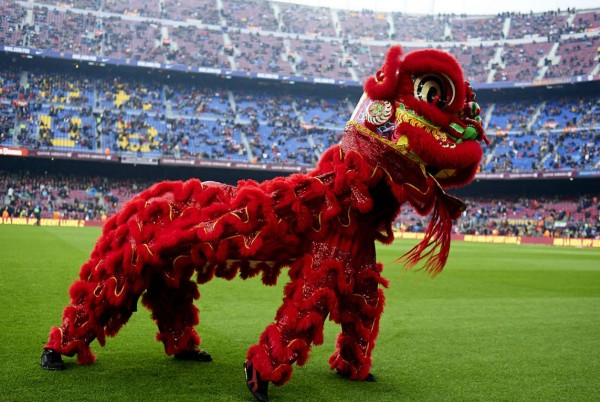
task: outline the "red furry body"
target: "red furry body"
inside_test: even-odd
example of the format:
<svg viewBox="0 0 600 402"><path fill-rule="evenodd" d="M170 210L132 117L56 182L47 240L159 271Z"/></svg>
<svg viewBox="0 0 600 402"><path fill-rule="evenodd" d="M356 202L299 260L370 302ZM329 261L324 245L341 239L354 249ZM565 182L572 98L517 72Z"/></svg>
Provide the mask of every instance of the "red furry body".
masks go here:
<svg viewBox="0 0 600 402"><path fill-rule="evenodd" d="M371 357L384 304L382 288L388 283L381 276L382 266L376 262L375 241L389 243L393 240L392 223L405 202L422 214L433 213L425 238L407 257L410 265L426 257L426 268L434 274L441 270L448 256L451 221L461 213L462 203L445 193L441 186L463 184L472 178L481 154L481 148L474 140L452 149L447 159L437 153L426 155L438 145L417 126L401 122L402 79L408 75L397 71L402 62L402 52L393 48L376 80L367 82L365 89L371 98L393 101L398 118L393 137L383 138L373 134L374 127L356 121L348 123L341 143L327 150L314 171L258 183L246 180L234 187L212 182L202 183L198 180L159 183L135 197L107 222L89 260L82 266L79 278L70 288L71 304L65 308L62 326L53 328L45 348L69 356L77 354L80 363L91 363L95 359L88 345L96 338L102 346L106 335L114 336L135 310L139 297L150 310L159 330L157 338L163 342L168 355L194 349L201 343L194 326L199 322L198 311L193 302L200 296L196 286L217 277L231 279L238 275L245 279L259 274L266 285L274 284L283 267L289 267L290 282L286 285L284 302L256 345L250 347L247 357L262 379L280 385L290 379L293 363L304 364L312 344L322 344L323 324L327 316L342 326L336 350L330 359L330 367L352 380L364 380L370 373ZM458 120L467 96L462 86L459 105L449 110L430 113L415 100L402 102L433 121L440 120L438 128ZM443 174L437 177L428 170L432 165ZM384 81L390 74L400 79L391 83ZM443 67L446 54L434 64Z"/></svg>

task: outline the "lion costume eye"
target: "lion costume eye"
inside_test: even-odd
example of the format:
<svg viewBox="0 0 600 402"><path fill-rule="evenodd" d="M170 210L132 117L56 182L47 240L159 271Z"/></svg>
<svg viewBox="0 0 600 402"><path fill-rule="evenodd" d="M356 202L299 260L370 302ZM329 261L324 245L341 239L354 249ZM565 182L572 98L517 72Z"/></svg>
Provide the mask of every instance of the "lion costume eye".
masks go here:
<svg viewBox="0 0 600 402"><path fill-rule="evenodd" d="M451 79L444 74L424 74L414 78L414 96L418 99L431 103L441 109L449 105L454 101L455 93L455 87Z"/></svg>

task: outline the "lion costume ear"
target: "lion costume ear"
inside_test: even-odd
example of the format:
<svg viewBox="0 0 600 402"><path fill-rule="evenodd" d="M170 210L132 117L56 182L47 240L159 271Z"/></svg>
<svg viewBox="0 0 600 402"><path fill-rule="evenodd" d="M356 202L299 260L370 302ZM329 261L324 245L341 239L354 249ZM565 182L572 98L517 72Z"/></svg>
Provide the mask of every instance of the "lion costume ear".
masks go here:
<svg viewBox="0 0 600 402"><path fill-rule="evenodd" d="M386 55L384 63L381 69L373 76L368 77L364 85L364 91L371 99L384 100L394 100L397 93L397 88L399 81L399 68L403 58L403 51L400 45L395 45L390 47Z"/></svg>

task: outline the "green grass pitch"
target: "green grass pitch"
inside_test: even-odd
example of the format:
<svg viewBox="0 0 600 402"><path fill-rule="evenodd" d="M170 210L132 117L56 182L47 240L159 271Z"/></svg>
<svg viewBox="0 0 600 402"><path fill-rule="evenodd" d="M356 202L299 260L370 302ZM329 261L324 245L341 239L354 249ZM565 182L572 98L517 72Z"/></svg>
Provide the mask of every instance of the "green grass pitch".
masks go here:
<svg viewBox="0 0 600 402"><path fill-rule="evenodd" d="M291 381L282 387L270 387L271 401L593 401L600 399L600 250L533 246L516 246L453 242L449 263L440 275L432 280L423 271L407 272L394 260L410 248L413 242L399 241L390 246L378 246L378 259L385 263L384 276L391 280L371 371L380 379L375 384L345 381L329 371L327 361L333 350L338 327L330 321L325 326L325 344L313 347L310 359L304 367L296 367ZM276 287L265 287L256 279L226 281L219 278L201 287L201 322L198 328L205 348L215 357L212 363L180 362L166 356L154 337L157 329L142 305L116 338L109 338L104 349L95 342L91 345L98 358L94 365L78 366L73 358L65 358L67 369L63 372L45 371L38 362L51 325L59 325L63 308L68 302L68 288L91 251L101 229L0 226L0 401L252 401L244 383L242 366L247 348L256 342L264 327L273 320L287 277L285 271Z"/></svg>

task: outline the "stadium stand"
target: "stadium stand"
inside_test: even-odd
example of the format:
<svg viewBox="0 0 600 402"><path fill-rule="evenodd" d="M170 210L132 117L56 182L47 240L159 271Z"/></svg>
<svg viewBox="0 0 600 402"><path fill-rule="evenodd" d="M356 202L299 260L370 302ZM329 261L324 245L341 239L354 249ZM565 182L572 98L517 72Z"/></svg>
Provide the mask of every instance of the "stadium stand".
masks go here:
<svg viewBox="0 0 600 402"><path fill-rule="evenodd" d="M461 42L465 42L470 40L485 41L491 41L503 39L505 36L505 28L506 15L496 15L498 16L478 17L471 17L463 16L456 18L447 19L450 23L450 32L449 39Z"/></svg>
<svg viewBox="0 0 600 402"><path fill-rule="evenodd" d="M558 44L557 57L561 60L551 65L546 74L548 78L554 78L571 75L599 75L596 67L598 64L598 48L600 45L600 38L596 37L591 38L586 35L580 38L572 38L562 41Z"/></svg>
<svg viewBox="0 0 600 402"><path fill-rule="evenodd" d="M273 32L277 31L279 25L273 8L270 2L260 1L252 1L222 0L222 13L227 27L232 28L242 28L256 30Z"/></svg>
<svg viewBox="0 0 600 402"><path fill-rule="evenodd" d="M51 173L39 174L28 172L12 172L0 171L0 197L4 209L9 211L10 216L16 216L27 217L31 216L36 205L42 206L42 217L48 219L53 218L87 220L102 220L116 212L121 205L133 196L137 192L147 187L152 183L125 179L117 180L104 177L94 177L82 175L63 175Z"/></svg>
<svg viewBox="0 0 600 402"><path fill-rule="evenodd" d="M154 18L160 18L160 1L149 2L144 0L134 0L98 1L91 2L88 0L84 0L83 4L85 8L95 9L99 3L102 4L103 10L111 13L126 14L130 14Z"/></svg>
<svg viewBox="0 0 600 402"><path fill-rule="evenodd" d="M328 8L320 7L318 8L308 7L296 4L282 3L276 3L278 8L281 21L281 30L286 33L307 35L311 36L334 37L337 35L331 13Z"/></svg>
<svg viewBox="0 0 600 402"><path fill-rule="evenodd" d="M560 33L567 25L567 19L571 16L571 12L563 13L556 11L550 11L541 13L530 13L526 14L520 13L512 13L510 16L510 28L508 32L507 38L512 39L517 39L529 36L552 36Z"/></svg>
<svg viewBox="0 0 600 402"><path fill-rule="evenodd" d="M227 56L222 50L225 46L222 33L214 30L182 25L180 26L167 27L168 32L162 45L167 51L167 58L169 62L180 63L186 65L193 65L217 68L230 68L230 62Z"/></svg>
<svg viewBox="0 0 600 402"><path fill-rule="evenodd" d="M358 11L344 10L337 10L337 18L339 22L341 36L347 39L384 40L390 39L391 25L388 20L389 16L384 13L375 12L367 10Z"/></svg>
<svg viewBox="0 0 600 402"><path fill-rule="evenodd" d="M381 51L368 52L372 46L386 47L393 41L404 41L408 47L431 46L455 51L470 59L465 68L469 80L479 83L557 79L598 74L599 19L597 10L576 11L572 9L533 14L505 13L492 16L442 15L432 16L340 10L287 4L268 1L248 2L239 0L217 1L200 2L82 1L25 3L10 1L3 2L2 42L8 45L94 56L130 59L151 62L174 62L190 66L206 66L236 69L255 73L276 72L287 74L291 72L325 78L363 80L367 71L355 71L365 54L370 54L369 64L380 65L382 61ZM315 57L326 54L332 58L315 67ZM353 51L344 52L341 46Z"/></svg>
<svg viewBox="0 0 600 402"><path fill-rule="evenodd" d="M504 199L467 199L468 209L459 220L457 230L463 234L476 234L502 236L559 237L576 238L597 238L600 229L599 218L599 207L598 198L587 195L576 198L564 198L560 199L552 198L531 199L515 197Z"/></svg>
<svg viewBox="0 0 600 402"><path fill-rule="evenodd" d="M275 73L290 74L292 71L292 66L286 56L285 46L283 38L271 34L266 35L259 32L239 33L230 32L229 35L231 39L236 59L236 64L237 68L243 71L252 72L260 71L268 73Z"/></svg>
<svg viewBox="0 0 600 402"><path fill-rule="evenodd" d="M177 1L166 1L159 3L162 7L161 12L161 19L178 21L193 20L201 24L217 26L221 26L221 18L219 10L214 5L214 1L208 0L181 0Z"/></svg>

